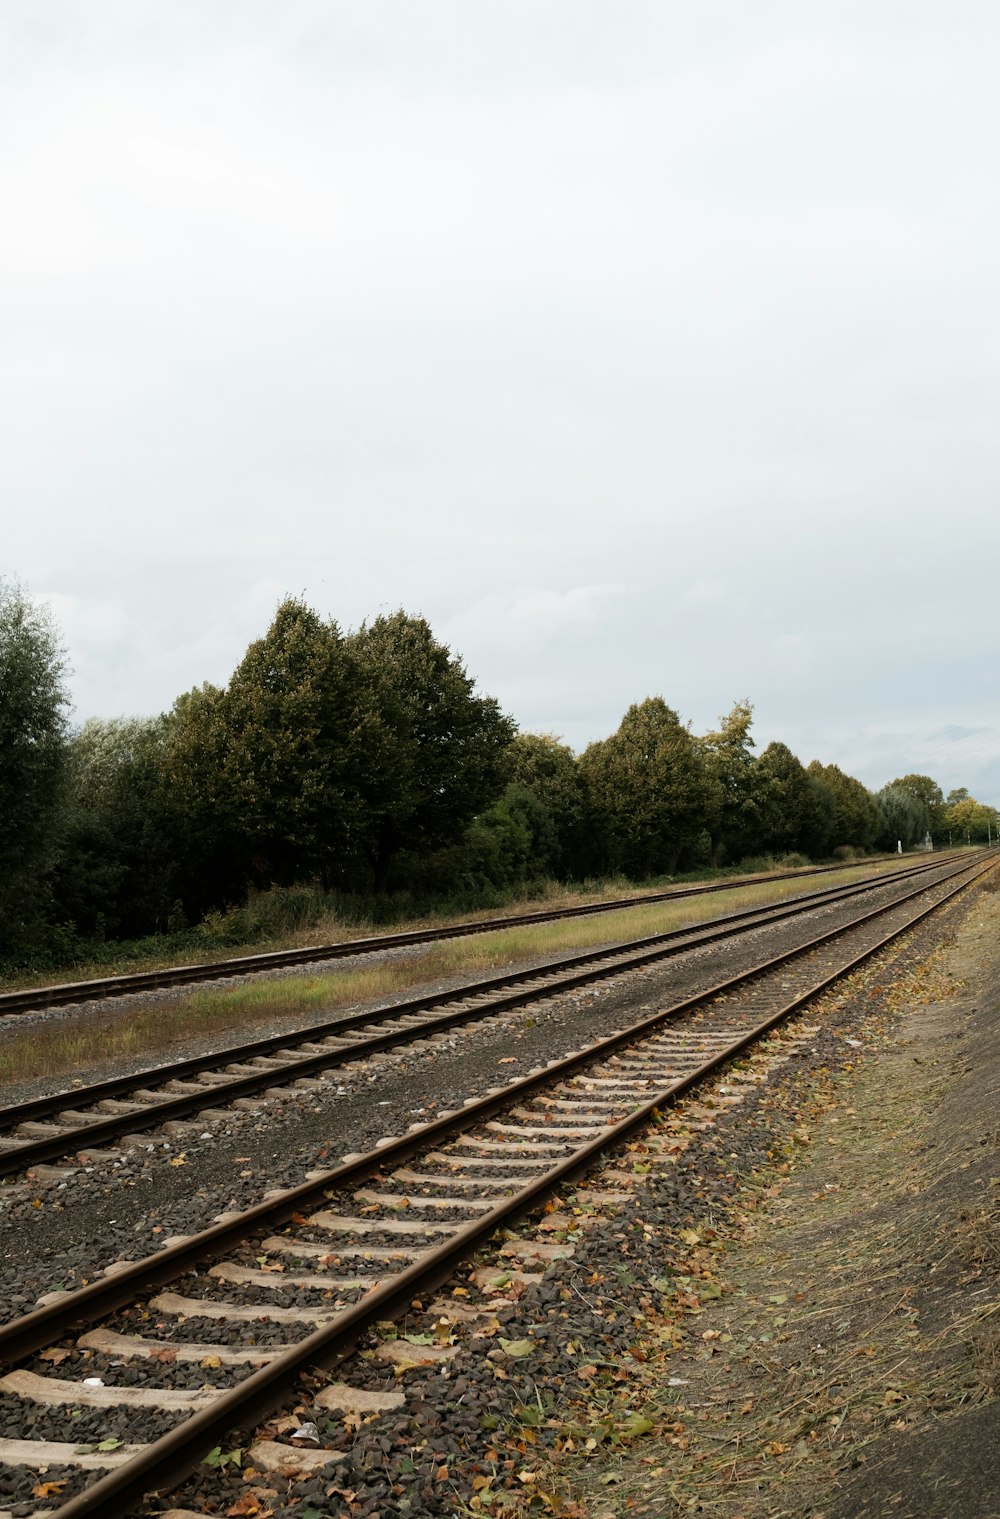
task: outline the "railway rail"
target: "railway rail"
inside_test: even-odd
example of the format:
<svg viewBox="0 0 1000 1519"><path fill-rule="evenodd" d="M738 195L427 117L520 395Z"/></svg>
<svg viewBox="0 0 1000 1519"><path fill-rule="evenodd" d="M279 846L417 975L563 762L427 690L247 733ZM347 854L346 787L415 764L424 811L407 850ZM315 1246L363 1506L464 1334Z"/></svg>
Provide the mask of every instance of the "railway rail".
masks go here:
<svg viewBox="0 0 1000 1519"><path fill-rule="evenodd" d="M536 966L301 1029L242 1043L235 1047L52 1094L0 1110L0 1177L11 1176L137 1134L197 1118L203 1125L223 1107L248 1102L278 1088L310 1082L383 1051L445 1035L454 1028L508 1012L547 995L570 990L805 914L867 893L965 867L963 863L934 861L843 885L826 888L781 903L746 909L714 920L570 956Z"/></svg>
<svg viewBox="0 0 1000 1519"><path fill-rule="evenodd" d="M994 858L911 884L905 896L873 908L591 1044L402 1135L394 1136L285 1192L140 1261L109 1268L102 1280L54 1299L0 1329L0 1399L34 1409L31 1440L0 1442L0 1460L9 1472L60 1471L58 1507L39 1510L62 1519L127 1513L149 1493L168 1490L233 1428L246 1428L292 1392L303 1369L342 1367L360 1336L439 1286L467 1256L649 1122L656 1113L808 1004L810 1000L996 867ZM128 1407L132 1425L129 1439L89 1443L107 1409ZM192 1363L213 1366L214 1387L189 1388L182 1373ZM344 1407L343 1383L317 1395L318 1407ZM84 1356L89 1379L60 1376L62 1368L79 1370Z"/></svg>
<svg viewBox="0 0 1000 1519"><path fill-rule="evenodd" d="M563 919L609 913L640 906L784 880L843 871L844 865L810 867L763 876L741 877L565 908L546 910L468 921L441 927L370 936L324 945L227 958L217 961L30 988L0 993L0 1017L143 992L197 984L207 981L251 975L395 949Z"/></svg>

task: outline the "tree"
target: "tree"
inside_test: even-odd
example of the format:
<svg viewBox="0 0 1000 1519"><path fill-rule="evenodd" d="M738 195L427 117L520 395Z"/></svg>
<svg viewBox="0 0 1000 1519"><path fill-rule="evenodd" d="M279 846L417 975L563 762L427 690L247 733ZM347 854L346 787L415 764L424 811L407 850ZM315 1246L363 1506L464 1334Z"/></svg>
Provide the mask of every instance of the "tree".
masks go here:
<svg viewBox="0 0 1000 1519"><path fill-rule="evenodd" d="M615 734L588 747L579 761L591 802L593 826L603 840L604 867L621 871L636 879L675 871L684 850L692 848L705 827L707 788L702 751L675 712L658 696L630 706Z"/></svg>
<svg viewBox="0 0 1000 1519"><path fill-rule="evenodd" d="M163 811L177 861L179 892L192 918L209 908L241 897L246 890L248 865L239 832L239 823L226 770L228 740L224 690L207 682L178 697L166 717L164 739L159 765L159 790Z"/></svg>
<svg viewBox="0 0 1000 1519"><path fill-rule="evenodd" d="M761 822L754 787L756 776L752 751L755 743L749 734L754 710L748 701L736 703L728 715L722 718L720 730L706 735L700 741L704 757L708 796L706 821L711 843L711 863L718 866L724 858L736 859L760 846Z"/></svg>
<svg viewBox="0 0 1000 1519"><path fill-rule="evenodd" d="M811 764L806 771L808 789L803 802L803 817L798 847L811 858L820 859L828 856L833 846L837 807L833 792L820 775L815 773Z"/></svg>
<svg viewBox="0 0 1000 1519"><path fill-rule="evenodd" d="M814 820L815 800L810 778L800 761L782 742L772 742L754 761L754 777L752 787L758 813L761 848L774 853L802 849L809 853L809 844L815 842L811 837L804 843L804 837Z"/></svg>
<svg viewBox="0 0 1000 1519"><path fill-rule="evenodd" d="M385 887L393 860L403 849L421 854L457 842L472 819L497 799L508 777L508 753L516 727L493 698L478 695L460 659L436 639L426 620L399 612L364 625L346 641L360 677L359 712L366 759L358 778L367 813L368 852L377 889Z"/></svg>
<svg viewBox="0 0 1000 1519"><path fill-rule="evenodd" d="M64 656L49 610L35 605L17 581L0 581L0 950L9 952L29 942L38 929L44 911L48 872L55 857L61 790L66 757L67 724Z"/></svg>
<svg viewBox="0 0 1000 1519"><path fill-rule="evenodd" d="M834 847L849 846L862 849L869 849L877 838L881 824L881 818L875 799L860 781L846 774L834 764L824 766L814 760L808 767L808 773L824 784L833 798L832 843Z"/></svg>
<svg viewBox="0 0 1000 1519"><path fill-rule="evenodd" d="M949 794L949 805L945 807L944 827L952 836L956 845L964 843L986 842L997 837L997 815L994 809L978 802L975 798L970 796L966 788L959 789ZM953 795L957 800L951 801Z"/></svg>
<svg viewBox="0 0 1000 1519"><path fill-rule="evenodd" d="M179 698L169 719L162 777L187 876L185 899L197 908L242 897L248 885L263 887L317 877L326 885L345 878L362 839L363 807L358 784L363 752L358 704L359 681L355 662L335 622L325 622L301 601L290 598L281 603L266 635L250 645L224 691L208 684Z"/></svg>
<svg viewBox="0 0 1000 1519"><path fill-rule="evenodd" d="M520 733L515 736L509 754L511 779L503 798L509 811L522 819L531 836L531 867L535 873L566 879L579 871L584 855L584 833L585 793L578 762L570 748L551 735Z"/></svg>
<svg viewBox="0 0 1000 1519"><path fill-rule="evenodd" d="M56 912L61 921L72 921L83 934L130 937L155 931L166 919L178 890L175 854L162 801L160 778L167 718L89 720L69 743L64 824L52 888Z"/></svg>
<svg viewBox="0 0 1000 1519"><path fill-rule="evenodd" d="M944 800L940 786L930 776L910 773L887 784L894 788L900 788L910 794L924 807L927 817L925 827L935 836L940 834L944 820Z"/></svg>
<svg viewBox="0 0 1000 1519"><path fill-rule="evenodd" d="M876 795L882 818L882 826L876 841L881 849L895 850L899 842L905 850L925 838L928 826L928 816L927 807L914 792L897 782L884 787Z"/></svg>
<svg viewBox="0 0 1000 1519"><path fill-rule="evenodd" d="M343 875L348 858L360 839L363 811L357 782L360 760L358 703L359 683L354 661L335 622L326 621L300 601L289 598L280 605L266 637L251 644L229 683L225 703L228 749L225 772L243 836L250 850L253 877L259 884L286 883L314 875L329 884Z"/></svg>

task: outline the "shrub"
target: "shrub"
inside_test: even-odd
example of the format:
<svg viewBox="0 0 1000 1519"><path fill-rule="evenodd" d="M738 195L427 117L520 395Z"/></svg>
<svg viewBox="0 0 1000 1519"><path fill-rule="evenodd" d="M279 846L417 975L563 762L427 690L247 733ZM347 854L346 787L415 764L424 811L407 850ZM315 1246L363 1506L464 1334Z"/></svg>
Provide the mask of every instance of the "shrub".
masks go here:
<svg viewBox="0 0 1000 1519"><path fill-rule="evenodd" d="M762 854L741 859L738 868L739 873L753 874L770 872L776 868L776 860L769 854Z"/></svg>

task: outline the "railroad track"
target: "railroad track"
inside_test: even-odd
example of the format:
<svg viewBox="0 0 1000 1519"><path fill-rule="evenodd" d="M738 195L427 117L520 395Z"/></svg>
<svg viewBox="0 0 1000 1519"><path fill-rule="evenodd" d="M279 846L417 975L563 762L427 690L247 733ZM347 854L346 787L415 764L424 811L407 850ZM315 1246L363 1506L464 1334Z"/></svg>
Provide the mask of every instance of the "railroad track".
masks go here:
<svg viewBox="0 0 1000 1519"><path fill-rule="evenodd" d="M640 906L784 880L843 871L845 865L834 865L714 882L577 906L465 922L443 927L364 937L333 944L229 958L211 963L181 966L0 993L0 1017L221 979L246 976L439 941L563 919L609 913Z"/></svg>
<svg viewBox="0 0 1000 1519"><path fill-rule="evenodd" d="M913 880L969 867L956 861L926 861L900 871L810 893L786 902L748 909L697 925L561 958L544 965L509 973L294 1031L247 1042L225 1050L159 1066L0 1109L0 1178L119 1142L124 1137L196 1120L202 1128L234 1103L252 1106L265 1094L313 1082L384 1051L444 1037L457 1027L508 1013L531 1002L637 969L878 890L898 888Z"/></svg>
<svg viewBox="0 0 1000 1519"><path fill-rule="evenodd" d="M925 884L914 881L906 897L867 911L784 952L469 1103L309 1178L300 1185L142 1260L108 1267L104 1278L76 1292L56 1295L33 1312L0 1328L0 1406L31 1412L32 1439L0 1441L6 1502L22 1503L44 1466L57 1506L36 1511L66 1519L127 1513L149 1493L169 1490L234 1428L248 1428L293 1392L304 1369L342 1367L361 1336L430 1294L472 1253L590 1167L601 1154L635 1135L662 1109L808 1004L815 996L994 868L993 858ZM315 1395L315 1410L378 1406L343 1382L332 1382ZM497 1304L471 1298L464 1312L468 1323ZM212 1386L191 1387L191 1367L212 1369ZM112 1410L121 1438L100 1439ZM338 1450L315 1452L318 1461L335 1461ZM267 1453L254 1447L250 1458L266 1465Z"/></svg>

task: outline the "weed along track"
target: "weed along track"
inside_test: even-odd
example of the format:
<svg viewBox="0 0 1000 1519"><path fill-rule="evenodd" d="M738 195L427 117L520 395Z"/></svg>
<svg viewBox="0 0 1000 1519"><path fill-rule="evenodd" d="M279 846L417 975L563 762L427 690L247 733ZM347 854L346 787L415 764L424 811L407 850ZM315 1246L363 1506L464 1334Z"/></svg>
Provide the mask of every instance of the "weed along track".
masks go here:
<svg viewBox="0 0 1000 1519"><path fill-rule="evenodd" d="M139 1261L107 1266L100 1280L52 1299L0 1329L0 1503L15 1511L76 1519L130 1512L147 1501L162 1512L166 1494L211 1453L218 1485L209 1498L194 1493L195 1512L253 1513L240 1484L225 1486L234 1433L269 1424L238 1442L254 1472L269 1474L274 1498L313 1471L326 1471L330 1514L350 1511L336 1473L349 1462L352 1441L377 1439L377 1421L405 1404L405 1367L435 1361L445 1369L477 1355L497 1356L496 1375L532 1352L534 1328L519 1321L519 1297L568 1246L551 1212L536 1225L537 1213L614 1151L641 1138L650 1166L669 1161L669 1145L660 1146L657 1117L739 1055L746 1055L817 995L994 868L992 859L938 875L710 986L401 1135L387 1135L372 1149ZM629 1199L633 1175L605 1169L589 1203L593 1218ZM415 1312L415 1328L386 1341L376 1328ZM435 1424L425 1408L414 1406L411 1420L428 1428L432 1456ZM456 1485L454 1505L436 1511L462 1513L467 1495ZM743 1071L720 1100L738 1100ZM487 1261L469 1274L468 1261L484 1251ZM382 1453L391 1469L395 1450L388 1440ZM440 1482L450 1481L446 1459L437 1467ZM405 1491L403 1458L394 1477Z"/></svg>
<svg viewBox="0 0 1000 1519"><path fill-rule="evenodd" d="M962 858L920 864L849 884L829 887L784 902L748 908L725 917L574 955L554 961L278 1035L93 1084L74 1088L0 1110L0 1178L80 1154L87 1155L132 1136L190 1122L201 1128L241 1108L255 1113L269 1095L314 1093L321 1084L390 1051L413 1048L447 1038L456 1029L505 1016L556 995L644 969L673 957L694 954L749 934L780 931L799 937L806 929L795 921L817 911L854 913L853 899L894 900L979 867ZM697 974L713 976L714 968L705 957Z"/></svg>

